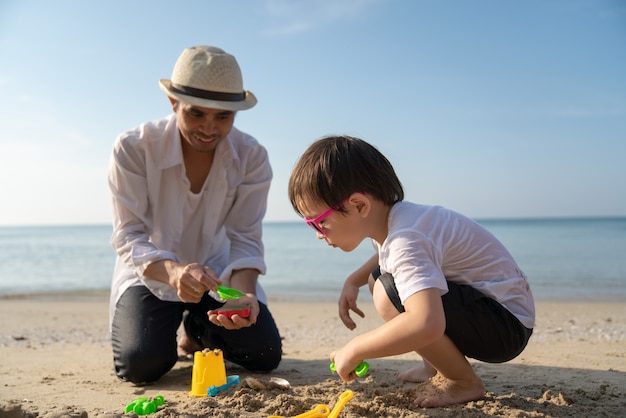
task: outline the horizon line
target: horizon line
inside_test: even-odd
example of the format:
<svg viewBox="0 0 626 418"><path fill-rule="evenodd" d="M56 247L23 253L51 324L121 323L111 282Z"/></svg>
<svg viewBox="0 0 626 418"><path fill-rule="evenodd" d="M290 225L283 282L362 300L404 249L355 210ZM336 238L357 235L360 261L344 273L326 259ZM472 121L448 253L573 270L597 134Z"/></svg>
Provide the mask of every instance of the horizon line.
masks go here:
<svg viewBox="0 0 626 418"><path fill-rule="evenodd" d="M626 214L622 215L564 215L558 216L554 215L538 216L514 216L508 217L504 216L500 217L493 216L489 217L468 217L477 222L508 221L546 221L569 220L611 220L626 219ZM15 228L38 227L66 227L113 226L108 222L89 222L69 223L62 222L58 223L41 223L19 224L0 224L0 228ZM264 220L262 224L293 224L303 222L297 219L295 220Z"/></svg>

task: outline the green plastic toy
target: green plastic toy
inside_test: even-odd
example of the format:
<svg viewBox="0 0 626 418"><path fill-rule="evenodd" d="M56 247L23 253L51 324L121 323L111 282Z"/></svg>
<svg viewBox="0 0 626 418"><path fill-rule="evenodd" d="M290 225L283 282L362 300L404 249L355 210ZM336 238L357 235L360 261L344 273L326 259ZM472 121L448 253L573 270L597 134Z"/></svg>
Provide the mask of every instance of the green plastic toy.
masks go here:
<svg viewBox="0 0 626 418"><path fill-rule="evenodd" d="M242 298L247 296L247 294L236 289L231 288L223 286L224 285L218 285L217 292L219 295L223 300L234 300Z"/></svg>
<svg viewBox="0 0 626 418"><path fill-rule="evenodd" d="M138 415L147 415L156 412L158 409L158 407L165 404L165 400L163 396L159 395L152 398L143 397L135 400L126 406L125 413L133 412Z"/></svg>
<svg viewBox="0 0 626 418"><path fill-rule="evenodd" d="M356 376L361 377L365 375L366 375L369 370L369 365L367 362L363 361L363 362L359 364L355 370L355 372ZM332 373L336 373L336 368L334 362L331 362L330 367L330 369Z"/></svg>

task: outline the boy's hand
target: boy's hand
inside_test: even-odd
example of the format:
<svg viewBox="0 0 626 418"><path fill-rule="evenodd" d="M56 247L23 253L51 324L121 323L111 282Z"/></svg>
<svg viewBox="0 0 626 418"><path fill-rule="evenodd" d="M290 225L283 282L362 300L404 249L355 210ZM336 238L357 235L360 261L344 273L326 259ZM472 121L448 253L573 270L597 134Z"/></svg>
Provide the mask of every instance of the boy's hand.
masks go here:
<svg viewBox="0 0 626 418"><path fill-rule="evenodd" d="M349 356L345 352L345 347L331 353L330 358L331 362L334 362L336 371L340 378L345 382L349 382L355 380L357 376L355 371L357 367L361 364L361 360L351 360Z"/></svg>
<svg viewBox="0 0 626 418"><path fill-rule="evenodd" d="M350 284L347 280L343 287L338 303L338 313L340 318L346 327L351 330L355 329L357 325L352 319L349 312L352 310L362 318L366 315L357 307L357 300L360 287Z"/></svg>

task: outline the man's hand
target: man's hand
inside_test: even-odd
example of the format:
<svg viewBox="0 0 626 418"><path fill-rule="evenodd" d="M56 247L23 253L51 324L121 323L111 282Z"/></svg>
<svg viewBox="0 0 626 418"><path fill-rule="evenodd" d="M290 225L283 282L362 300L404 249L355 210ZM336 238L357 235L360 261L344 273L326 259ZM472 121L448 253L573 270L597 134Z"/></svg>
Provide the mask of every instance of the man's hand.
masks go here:
<svg viewBox="0 0 626 418"><path fill-rule="evenodd" d="M210 321L215 324L230 330L234 330L249 327L255 324L260 311L259 303L254 294L249 293L247 297L227 302L223 307L227 307L230 305L245 305L250 307L250 314L246 319L238 315L234 315L229 319L225 314L217 314L218 309L208 311L207 315Z"/></svg>
<svg viewBox="0 0 626 418"><path fill-rule="evenodd" d="M216 273L210 268L197 263L192 263L187 265L183 265L172 260L162 260L151 264L146 269L144 273L145 276L168 284L177 290L177 295L183 302L192 303L198 303L201 299L204 293L208 290L216 291L218 286L221 282Z"/></svg>
<svg viewBox="0 0 626 418"><path fill-rule="evenodd" d="M184 266L180 274L174 276L174 286L180 299L184 302L198 303L206 291L211 290L216 291L218 286L221 282L216 274L213 270L206 266L201 265L197 263L193 263Z"/></svg>

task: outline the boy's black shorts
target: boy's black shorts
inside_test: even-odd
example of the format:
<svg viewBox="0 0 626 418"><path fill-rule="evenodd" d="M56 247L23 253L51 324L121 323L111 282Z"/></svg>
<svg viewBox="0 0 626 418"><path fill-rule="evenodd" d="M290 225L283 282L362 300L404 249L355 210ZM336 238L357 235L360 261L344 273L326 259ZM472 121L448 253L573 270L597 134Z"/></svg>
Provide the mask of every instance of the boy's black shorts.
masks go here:
<svg viewBox="0 0 626 418"><path fill-rule="evenodd" d="M445 333L455 344L465 356L489 363L499 363L509 361L521 353L527 344L533 329L526 328L514 315L498 302L488 297L476 289L468 285L461 285L447 281L449 292L442 296L442 301L446 319L446 328ZM380 280L384 287L391 301L399 312L404 312L392 274L387 273L381 274L379 266L372 273L375 280Z"/></svg>

